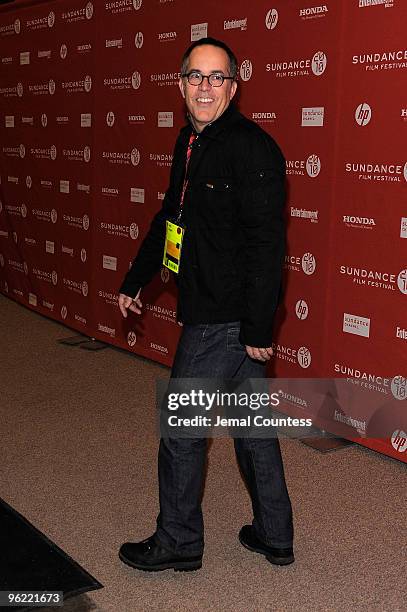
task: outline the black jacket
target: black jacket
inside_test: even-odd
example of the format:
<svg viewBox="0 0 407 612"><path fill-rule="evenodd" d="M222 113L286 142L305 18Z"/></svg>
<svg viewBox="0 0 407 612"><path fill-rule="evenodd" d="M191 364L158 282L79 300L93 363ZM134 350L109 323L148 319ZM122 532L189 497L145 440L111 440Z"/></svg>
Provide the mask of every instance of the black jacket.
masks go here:
<svg viewBox="0 0 407 612"><path fill-rule="evenodd" d="M181 219L186 228L182 250L180 269L177 279L178 289L178 319L186 324L217 323L241 320L240 342L255 347L271 346L273 317L278 303L285 246L285 238L283 210L285 198L285 161L279 148L273 139L255 123L245 118L231 104L220 117L202 131L193 145L188 171L188 185L185 195ZM161 211L157 213L133 263L120 289L121 293L134 297L140 288L147 284L162 265L166 218L177 218L185 171L186 151L192 128L189 124L181 130L175 146L169 188L166 193Z"/></svg>

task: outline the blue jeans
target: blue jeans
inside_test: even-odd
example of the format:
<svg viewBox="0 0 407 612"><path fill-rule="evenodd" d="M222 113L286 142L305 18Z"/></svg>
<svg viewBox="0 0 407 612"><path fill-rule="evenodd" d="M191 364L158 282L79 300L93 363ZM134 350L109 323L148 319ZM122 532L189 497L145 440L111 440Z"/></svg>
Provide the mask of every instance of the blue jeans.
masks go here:
<svg viewBox="0 0 407 612"><path fill-rule="evenodd" d="M208 440L197 438L186 439L161 438L158 462L160 511L157 521L157 537L166 548L180 555L200 555L204 550L204 530L201 506ZM253 527L258 537L267 545L284 548L292 546L293 538L292 509L285 481L279 442L276 437L266 439L236 438L234 442L237 459L251 497L253 512ZM232 322L220 324L185 325L177 348L171 378L206 378L231 379L264 378L266 364L249 358L244 347L239 341L240 322Z"/></svg>

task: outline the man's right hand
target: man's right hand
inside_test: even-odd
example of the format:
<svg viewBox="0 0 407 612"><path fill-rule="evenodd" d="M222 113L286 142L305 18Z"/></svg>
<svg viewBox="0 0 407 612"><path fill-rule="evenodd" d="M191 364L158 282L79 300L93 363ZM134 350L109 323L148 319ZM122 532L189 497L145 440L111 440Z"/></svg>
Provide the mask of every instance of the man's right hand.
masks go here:
<svg viewBox="0 0 407 612"><path fill-rule="evenodd" d="M128 315L127 310L134 312L137 314L141 314L142 303L140 299L141 288L137 294L134 298L121 293L119 295L118 302L119 308L124 318L127 318Z"/></svg>

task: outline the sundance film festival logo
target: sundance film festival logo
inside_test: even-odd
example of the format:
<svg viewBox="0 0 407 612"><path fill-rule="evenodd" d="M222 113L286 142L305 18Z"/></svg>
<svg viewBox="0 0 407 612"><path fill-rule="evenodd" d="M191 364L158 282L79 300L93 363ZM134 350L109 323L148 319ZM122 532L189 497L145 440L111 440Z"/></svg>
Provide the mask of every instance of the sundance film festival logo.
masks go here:
<svg viewBox="0 0 407 612"><path fill-rule="evenodd" d="M64 277L63 282L64 288L75 293L80 294L84 297L88 296L89 289L87 281L79 281L72 279Z"/></svg>
<svg viewBox="0 0 407 612"><path fill-rule="evenodd" d="M303 320L307 319L309 313L309 309L308 305L306 301L301 299L302 300L297 301L295 308L295 312L297 317L299 320Z"/></svg>
<svg viewBox="0 0 407 612"><path fill-rule="evenodd" d="M295 365L299 365L304 369L308 368L311 364L311 353L307 347L303 346L298 349L280 344L276 343L272 343L273 353L273 357L280 360L286 361Z"/></svg>
<svg viewBox="0 0 407 612"><path fill-rule="evenodd" d="M402 294L407 294L407 269L401 270L398 275L392 272L341 265L339 269L340 274L346 276L353 284L367 287L375 289L381 289L390 291L394 291L398 288Z"/></svg>
<svg viewBox="0 0 407 612"><path fill-rule="evenodd" d="M145 306L146 310L152 313L153 317L159 319L164 320L168 322L175 323L176 321L176 311L170 308L165 307L157 304L153 304L147 303Z"/></svg>
<svg viewBox="0 0 407 612"><path fill-rule="evenodd" d="M88 20L92 19L94 11L94 7L92 2L88 2L85 7L79 9L75 9L68 11L63 12L61 17L63 21L67 23L71 23Z"/></svg>
<svg viewBox="0 0 407 612"><path fill-rule="evenodd" d="M314 274L316 267L316 259L313 254L308 252L301 257L294 255L285 255L284 269L299 272L301 271L308 276Z"/></svg>
<svg viewBox="0 0 407 612"><path fill-rule="evenodd" d="M63 220L68 226L87 231L90 225L90 219L86 213L82 216L78 216L66 214L63 214Z"/></svg>
<svg viewBox="0 0 407 612"><path fill-rule="evenodd" d="M393 377L391 384L391 390L394 397L398 400L407 400L407 378L400 375Z"/></svg>
<svg viewBox="0 0 407 612"><path fill-rule="evenodd" d="M265 25L267 29L272 30L277 26L279 16L278 13L277 9L273 8L267 12L265 19Z"/></svg>
<svg viewBox="0 0 407 612"><path fill-rule="evenodd" d="M140 158L141 158L139 150L137 148L133 148L132 152L121 152L103 151L102 158L110 163L114 164L125 165L130 165L137 166L140 162Z"/></svg>
<svg viewBox="0 0 407 612"><path fill-rule="evenodd" d="M392 70L405 69L407 66L407 49L400 49L396 50L392 50L383 52L374 52L355 55L352 58L352 65L363 67L365 71L373 71Z"/></svg>
<svg viewBox="0 0 407 612"><path fill-rule="evenodd" d="M28 30L37 30L45 28L52 28L55 24L55 14L52 10L48 15L43 17L30 20L27 20L25 25Z"/></svg>
<svg viewBox="0 0 407 612"><path fill-rule="evenodd" d="M111 77L105 78L103 82L105 87L106 87L112 91L126 90L130 90L132 89L136 90L140 88L141 82L141 76L138 71L134 71L131 75L125 76Z"/></svg>
<svg viewBox="0 0 407 612"><path fill-rule="evenodd" d="M155 162L158 167L170 167L172 163L173 158L173 154L161 153L150 153L149 158L149 160Z"/></svg>
<svg viewBox="0 0 407 612"><path fill-rule="evenodd" d="M11 147L3 147L2 150L3 154L8 157L19 157L22 159L25 157L26 151L24 144L20 144L19 146Z"/></svg>
<svg viewBox="0 0 407 612"><path fill-rule="evenodd" d="M57 157L57 149L55 145L51 145L50 147L46 148L34 147L30 149L30 152L31 156L37 159L46 159L50 160L55 161Z"/></svg>
<svg viewBox="0 0 407 612"><path fill-rule="evenodd" d="M55 80L51 79L45 83L35 84L30 84L28 87L28 91L33 95L51 95L51 96L55 94L56 87Z"/></svg>
<svg viewBox="0 0 407 612"><path fill-rule="evenodd" d="M370 121L372 116L372 110L369 104L365 103L361 103L356 109L355 114L355 119L358 125L363 126L367 125Z"/></svg>
<svg viewBox="0 0 407 612"><path fill-rule="evenodd" d="M312 19L321 18L326 16L328 12L328 7L324 4L325 5L313 6L314 7L301 8L299 11L299 15L303 20L307 20Z"/></svg>
<svg viewBox="0 0 407 612"><path fill-rule="evenodd" d="M91 150L89 146L85 146L84 149L63 149L63 157L68 161L77 161L87 163L91 160Z"/></svg>
<svg viewBox="0 0 407 612"><path fill-rule="evenodd" d="M117 0L105 2L105 10L109 12L114 15L134 10L137 11L141 8L142 4L142 0Z"/></svg>
<svg viewBox="0 0 407 612"><path fill-rule="evenodd" d="M402 183L404 179L407 183L407 161L403 166L403 163L384 163L348 162L345 165L345 171L356 178L360 181L366 181L393 182Z"/></svg>
<svg viewBox="0 0 407 612"><path fill-rule="evenodd" d="M191 25L191 41L193 42L202 38L204 38L208 36L208 23L201 23L199 24L195 24Z"/></svg>
<svg viewBox="0 0 407 612"><path fill-rule="evenodd" d="M1 26L0 27L0 36L7 36L16 34L20 34L21 30L21 23L20 19L16 19L13 23Z"/></svg>
<svg viewBox="0 0 407 612"><path fill-rule="evenodd" d="M176 71L177 72L159 73L154 73L150 75L150 81L155 84L159 86L171 86L176 85L181 77L180 72Z"/></svg>
<svg viewBox="0 0 407 612"><path fill-rule="evenodd" d="M133 222L129 225L104 222L100 222L100 229L106 233L111 236L123 238L130 238L133 240L137 240L139 233L139 229L137 224Z"/></svg>
<svg viewBox="0 0 407 612"><path fill-rule="evenodd" d="M58 282L58 275L56 271L49 272L35 267L36 268L32 268L32 272L34 277L36 277L39 281L43 281L51 284L54 286L56 286Z"/></svg>
<svg viewBox="0 0 407 612"><path fill-rule="evenodd" d="M241 63L240 70L240 76L243 81L247 81L251 78L253 70L252 62L248 59L246 59Z"/></svg>
<svg viewBox="0 0 407 612"><path fill-rule="evenodd" d="M312 74L318 77L325 73L327 65L327 56L323 51L319 51L314 54L312 58L304 58L274 62L266 64L266 71L272 73L276 78L280 78L304 76L309 76Z"/></svg>
<svg viewBox="0 0 407 612"><path fill-rule="evenodd" d="M62 82L62 89L67 93L78 93L83 92L90 93L92 86L92 80L90 75L86 75L83 79Z"/></svg>
<svg viewBox="0 0 407 612"><path fill-rule="evenodd" d="M303 176L307 175L311 178L316 178L319 174L321 170L321 161L318 155L312 154L305 160L286 160L286 171L287 175L292 175Z"/></svg>
<svg viewBox="0 0 407 612"><path fill-rule="evenodd" d="M24 88L22 83L19 83L15 86L9 87L4 87L0 88L0 95L6 98L13 97L22 97L24 92Z"/></svg>

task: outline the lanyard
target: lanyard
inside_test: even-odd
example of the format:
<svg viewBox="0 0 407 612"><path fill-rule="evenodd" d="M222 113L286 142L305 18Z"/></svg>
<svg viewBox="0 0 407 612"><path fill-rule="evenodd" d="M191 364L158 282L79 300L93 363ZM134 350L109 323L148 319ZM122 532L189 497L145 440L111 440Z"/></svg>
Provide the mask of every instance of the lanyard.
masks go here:
<svg viewBox="0 0 407 612"><path fill-rule="evenodd" d="M177 222L179 222L182 214L182 210L185 194L188 184L187 173L190 159L192 151L193 142L196 140L197 136L194 132L192 132L188 143L186 158L185 175L181 194L179 212Z"/></svg>

